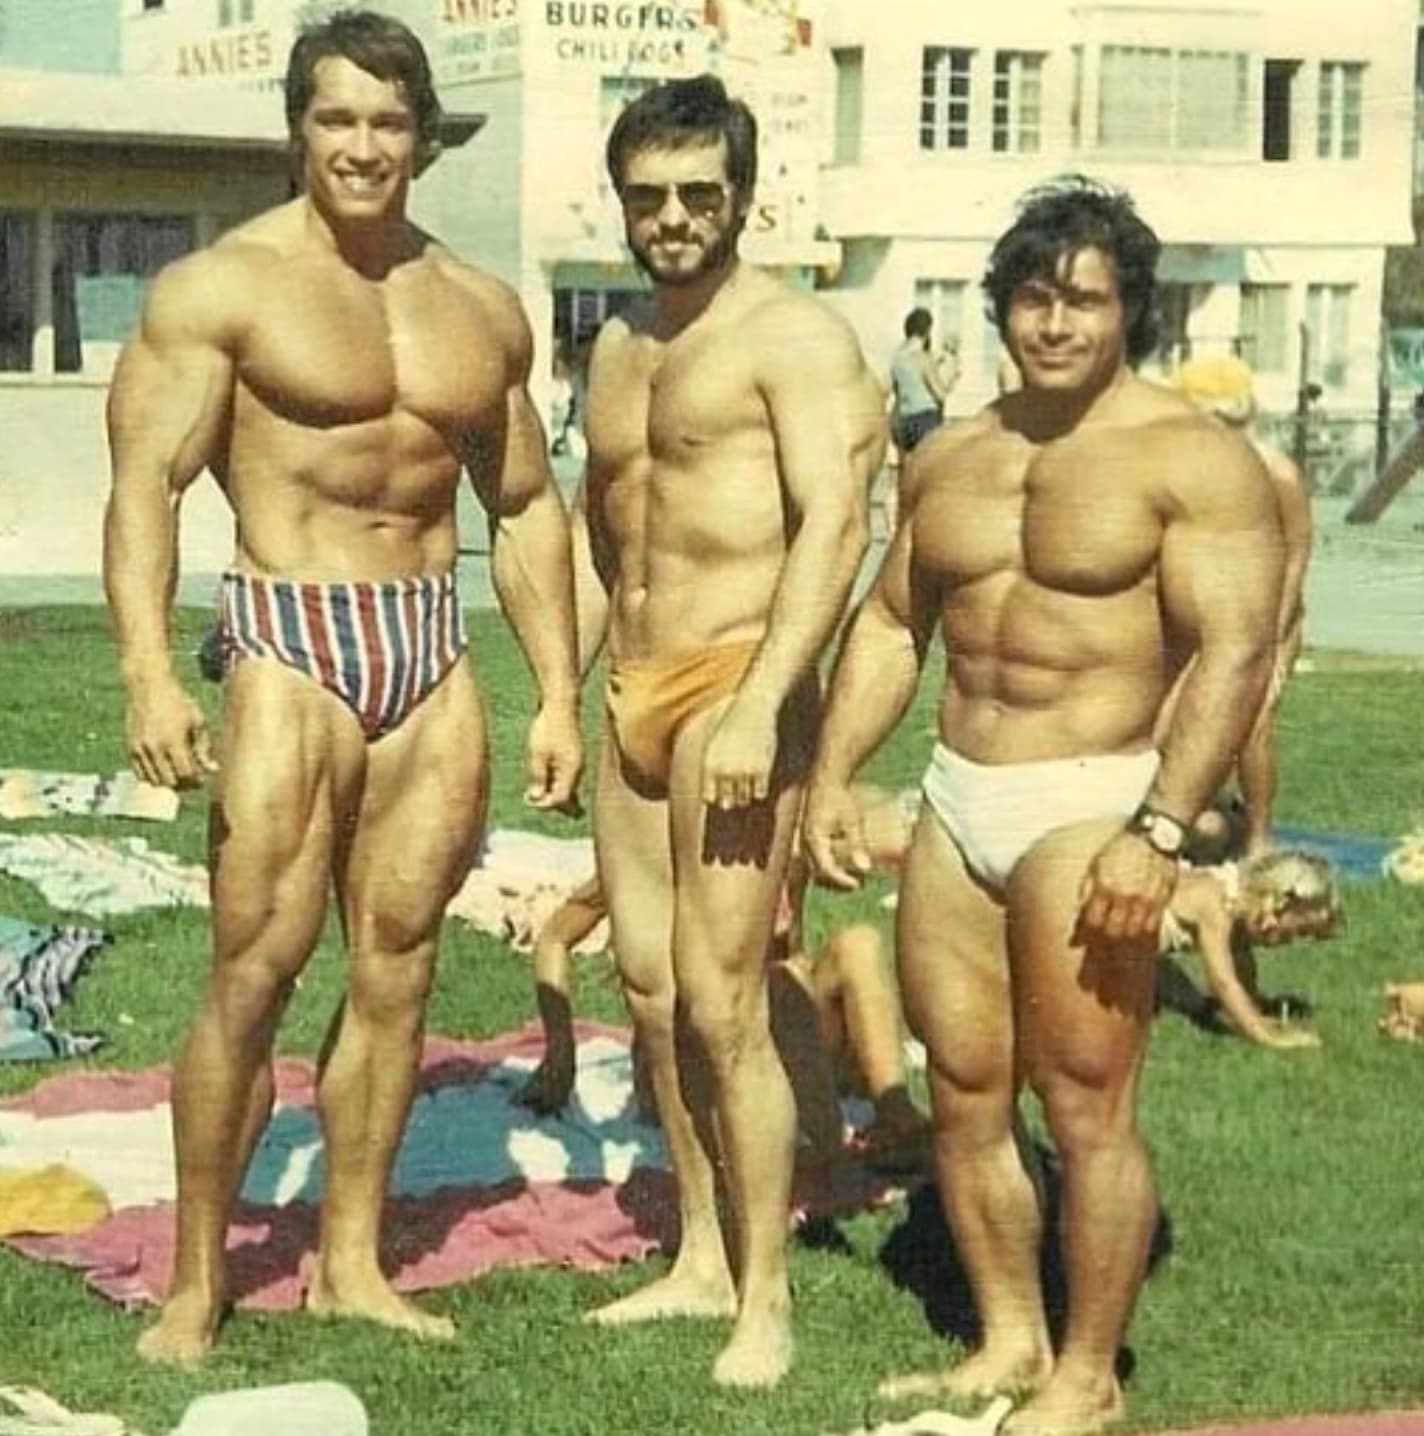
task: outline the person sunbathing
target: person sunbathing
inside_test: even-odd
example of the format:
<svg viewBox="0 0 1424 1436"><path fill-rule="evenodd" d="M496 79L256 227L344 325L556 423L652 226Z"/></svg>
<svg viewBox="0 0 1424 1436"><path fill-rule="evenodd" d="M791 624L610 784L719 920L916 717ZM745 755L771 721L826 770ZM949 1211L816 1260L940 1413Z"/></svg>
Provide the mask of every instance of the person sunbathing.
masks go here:
<svg viewBox="0 0 1424 1436"><path fill-rule="evenodd" d="M928 1127L909 1095L905 1073L899 999L883 939L874 924L858 923L836 930L815 952L807 950L802 914L810 870L799 852L792 858L772 946L769 992L773 1032L797 1100L801 1126L812 1160L829 1160L845 1143L840 1103L842 1093L861 1092L873 1103L874 1118L851 1142L852 1151L874 1166L899 1167L921 1155ZM576 1063L569 974L571 949L595 928L607 911L597 875L570 894L540 930L533 947L536 999L545 1035L545 1055L515 1099L543 1116L563 1111L573 1093ZM876 868L897 869L907 847L913 812L906 796L863 786L857 789L869 857ZM643 1078L634 1050L635 1089ZM651 1103L640 1099L640 1110L652 1115Z"/></svg>
<svg viewBox="0 0 1424 1436"><path fill-rule="evenodd" d="M1340 930L1343 918L1331 869L1325 860L1297 849L1274 850L1245 860L1183 869L1162 927L1163 964L1158 985L1159 1003L1193 1016L1204 1016L1209 1004L1170 954L1187 950L1199 951L1210 991L1227 1023L1247 1040L1278 1050L1319 1047L1321 1038L1311 1030L1265 1016L1258 987L1254 947L1278 945L1304 938L1326 938Z"/></svg>

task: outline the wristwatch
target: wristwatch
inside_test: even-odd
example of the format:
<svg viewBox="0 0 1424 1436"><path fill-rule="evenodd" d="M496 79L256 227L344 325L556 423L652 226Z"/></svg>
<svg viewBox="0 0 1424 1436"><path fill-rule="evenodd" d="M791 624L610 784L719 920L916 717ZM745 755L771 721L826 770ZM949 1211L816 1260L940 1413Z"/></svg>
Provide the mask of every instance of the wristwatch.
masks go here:
<svg viewBox="0 0 1424 1436"><path fill-rule="evenodd" d="M1152 848L1162 856L1175 859L1181 855L1187 835L1186 827L1177 819L1144 803L1132 815L1127 824L1127 830L1143 837Z"/></svg>

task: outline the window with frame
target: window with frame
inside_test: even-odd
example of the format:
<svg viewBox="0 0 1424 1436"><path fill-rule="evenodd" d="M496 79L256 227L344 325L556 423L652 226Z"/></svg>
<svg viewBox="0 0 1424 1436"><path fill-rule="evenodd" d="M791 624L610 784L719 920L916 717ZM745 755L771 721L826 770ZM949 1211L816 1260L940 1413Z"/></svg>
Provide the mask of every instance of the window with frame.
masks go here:
<svg viewBox="0 0 1424 1436"><path fill-rule="evenodd" d="M1158 361L1167 368L1191 358L1192 342L1190 330L1191 315L1209 294L1209 286L1169 281L1157 285L1157 298L1160 326L1157 354Z"/></svg>
<svg viewBox="0 0 1424 1436"><path fill-rule="evenodd" d="M1255 284L1243 283L1240 289L1239 349L1241 358L1257 373L1276 374L1286 372L1288 365L1288 339L1287 316L1289 286L1282 284Z"/></svg>
<svg viewBox="0 0 1424 1436"><path fill-rule="evenodd" d="M166 264L194 249L197 228L192 216L72 212L56 214L53 223L52 311L54 327L54 368L57 373L97 372L101 367L100 355L112 355L136 328L147 282Z"/></svg>
<svg viewBox="0 0 1424 1436"><path fill-rule="evenodd" d="M835 48L831 52L835 75L832 164L851 165L859 162L861 155L861 136L863 125L863 48L857 47Z"/></svg>
<svg viewBox="0 0 1424 1436"><path fill-rule="evenodd" d="M964 280L942 279L920 279L915 282L913 305L928 310L933 320L931 343L935 350L947 347L958 353L962 345L964 305L967 286Z"/></svg>
<svg viewBox="0 0 1424 1436"><path fill-rule="evenodd" d="M1262 75L1262 159L1273 162L1287 161L1294 157L1293 131L1295 79L1301 67L1301 61L1286 59L1265 59Z"/></svg>
<svg viewBox="0 0 1424 1436"><path fill-rule="evenodd" d="M218 0L218 27L225 28L237 24L250 24L254 17L254 0Z"/></svg>
<svg viewBox="0 0 1424 1436"><path fill-rule="evenodd" d="M553 293L554 333L563 337L576 353L592 341L602 326L608 319L624 312L638 299L640 291L633 289L587 289L575 287L556 287Z"/></svg>
<svg viewBox="0 0 1424 1436"><path fill-rule="evenodd" d="M1320 63L1317 100L1317 157L1322 158L1350 159L1359 157L1361 152L1364 63L1328 61Z"/></svg>
<svg viewBox="0 0 1424 1436"><path fill-rule="evenodd" d="M1000 51L995 53L992 98L992 147L995 152L1037 152L1041 146L1042 122L1042 87L1044 54L1037 52Z"/></svg>
<svg viewBox="0 0 1424 1436"><path fill-rule="evenodd" d="M33 366L33 346L35 327L33 272L36 236L36 217L30 212L0 210L0 372L29 372Z"/></svg>
<svg viewBox="0 0 1424 1436"><path fill-rule="evenodd" d="M1308 378L1327 387L1340 388L1349 381L1349 364L1350 311L1354 286L1330 284L1314 284L1307 287L1305 320L1308 346L1306 370Z"/></svg>
<svg viewBox="0 0 1424 1436"><path fill-rule="evenodd" d="M1201 151L1246 149L1248 136L1250 58L1243 52L1105 45L1101 51L1098 102L1098 146L1107 149L1138 150L1171 149Z"/></svg>
<svg viewBox="0 0 1424 1436"><path fill-rule="evenodd" d="M927 47L923 50L920 125L920 148L927 150L962 149L969 146L972 50L952 47Z"/></svg>

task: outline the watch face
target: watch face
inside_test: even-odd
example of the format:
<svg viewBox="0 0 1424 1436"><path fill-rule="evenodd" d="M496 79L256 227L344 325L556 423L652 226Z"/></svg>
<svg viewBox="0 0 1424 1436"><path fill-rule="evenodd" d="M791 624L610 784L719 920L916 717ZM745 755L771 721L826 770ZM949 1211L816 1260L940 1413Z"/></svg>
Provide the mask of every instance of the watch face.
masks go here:
<svg viewBox="0 0 1424 1436"><path fill-rule="evenodd" d="M1154 849L1164 856L1175 857L1180 853L1185 841L1185 831L1182 825L1168 815L1142 808L1135 814L1130 824L1131 828L1141 834Z"/></svg>

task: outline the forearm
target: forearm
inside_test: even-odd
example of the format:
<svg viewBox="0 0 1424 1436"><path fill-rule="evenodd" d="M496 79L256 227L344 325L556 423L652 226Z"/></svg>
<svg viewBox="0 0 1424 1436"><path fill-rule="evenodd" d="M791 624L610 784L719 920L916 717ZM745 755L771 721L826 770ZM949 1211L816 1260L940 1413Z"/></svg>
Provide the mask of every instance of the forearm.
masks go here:
<svg viewBox="0 0 1424 1436"><path fill-rule="evenodd" d="M1167 733L1161 744L1162 764L1147 796L1148 803L1189 825L1207 805L1222 783L1249 732L1269 682L1274 651L1274 635L1261 634L1260 640L1202 653L1182 685Z"/></svg>
<svg viewBox="0 0 1424 1436"><path fill-rule="evenodd" d="M811 672L843 615L869 536L863 511L853 508L807 517L791 545L771 604L765 636L739 690L757 696L778 710L797 684Z"/></svg>
<svg viewBox="0 0 1424 1436"><path fill-rule="evenodd" d="M118 478L105 512L103 539L103 577L120 656L121 677L127 691L172 673L169 616L177 578L177 504L157 485L131 482Z"/></svg>
<svg viewBox="0 0 1424 1436"><path fill-rule="evenodd" d="M557 491L548 487L515 514L499 517L493 528L492 578L498 600L530 664L543 704L575 700L578 688L575 619L569 525Z"/></svg>
<svg viewBox="0 0 1424 1436"><path fill-rule="evenodd" d="M842 644L828 698L813 771L813 781L846 785L894 728L912 702L918 683L922 654L912 631L895 622L873 595L857 615Z"/></svg>
<svg viewBox="0 0 1424 1436"><path fill-rule="evenodd" d="M1273 1031L1250 994L1238 979L1229 941L1224 938L1208 937L1203 933L1200 948L1209 987L1229 1025L1241 1035L1262 1045L1271 1045Z"/></svg>

